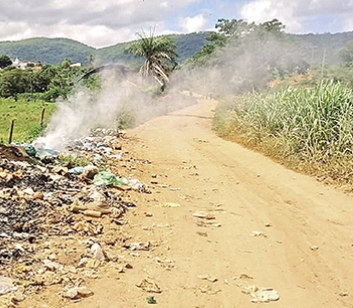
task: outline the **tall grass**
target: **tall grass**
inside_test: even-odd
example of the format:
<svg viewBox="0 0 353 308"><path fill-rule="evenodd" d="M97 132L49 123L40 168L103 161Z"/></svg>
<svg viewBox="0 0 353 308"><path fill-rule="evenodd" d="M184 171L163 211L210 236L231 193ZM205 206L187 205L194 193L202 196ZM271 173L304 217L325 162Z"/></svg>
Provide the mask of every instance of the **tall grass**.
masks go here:
<svg viewBox="0 0 353 308"><path fill-rule="evenodd" d="M264 94L250 94L234 98L221 104L216 114L214 126L220 135L232 137L248 145L262 150L268 154L279 159L293 167L302 169L338 181L353 182L350 178L353 170L353 124L353 88L340 83L326 82L311 89L307 89L299 87L290 87L279 92Z"/></svg>

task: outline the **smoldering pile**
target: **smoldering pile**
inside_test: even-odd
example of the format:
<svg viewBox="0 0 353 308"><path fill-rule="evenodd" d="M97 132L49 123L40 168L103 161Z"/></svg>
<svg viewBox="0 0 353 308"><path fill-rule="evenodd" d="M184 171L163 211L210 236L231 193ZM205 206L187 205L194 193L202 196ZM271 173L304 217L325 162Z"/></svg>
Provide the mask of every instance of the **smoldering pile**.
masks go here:
<svg viewBox="0 0 353 308"><path fill-rule="evenodd" d="M103 219L112 225L119 226L124 224L123 216L129 208L136 205L125 195L126 191L135 190L140 193L149 191L147 186L138 180L114 174L109 167L109 163L115 166L124 159L121 144L122 134L112 130L106 130L96 129L93 135L71 142L65 153L66 157L83 157L91 163L84 166L74 166L78 159L68 160L62 159L61 154L51 150L39 149L29 145L21 146L1 146L0 165L0 273L8 273L7 277L0 275L0 294L11 293L14 287L6 287L6 280L10 279L14 282L19 279L25 279L30 286L43 269L34 272L34 268L42 268L48 260L49 255L53 256L57 253L51 250L43 254L43 250L50 242L52 237L79 237L79 239L89 241L89 246L97 245L98 237L104 234L104 228ZM114 244L118 239L108 241ZM85 253L77 252L77 256Z"/></svg>

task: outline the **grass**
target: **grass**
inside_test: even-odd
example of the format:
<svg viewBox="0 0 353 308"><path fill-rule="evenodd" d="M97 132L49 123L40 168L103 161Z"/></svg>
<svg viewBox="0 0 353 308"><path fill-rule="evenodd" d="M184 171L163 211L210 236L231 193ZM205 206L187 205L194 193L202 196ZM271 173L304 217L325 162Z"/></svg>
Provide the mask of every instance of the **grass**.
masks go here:
<svg viewBox="0 0 353 308"><path fill-rule="evenodd" d="M277 92L264 94L250 94L225 100L218 108L214 122L214 128L221 136L235 140L249 147L254 148L272 157L294 169L317 175L319 177L343 185L348 185L353 191L353 92L353 88L343 84L330 81L321 84L310 89L306 89L302 87L291 87Z"/></svg>
<svg viewBox="0 0 353 308"><path fill-rule="evenodd" d="M47 124L56 107L55 103L47 103L40 101L26 101L22 100L16 101L12 99L0 99L0 141L6 144L8 144L10 127L12 120L15 120L12 142L28 142L33 140L40 135ZM41 125L41 119L43 108L45 109L43 125Z"/></svg>

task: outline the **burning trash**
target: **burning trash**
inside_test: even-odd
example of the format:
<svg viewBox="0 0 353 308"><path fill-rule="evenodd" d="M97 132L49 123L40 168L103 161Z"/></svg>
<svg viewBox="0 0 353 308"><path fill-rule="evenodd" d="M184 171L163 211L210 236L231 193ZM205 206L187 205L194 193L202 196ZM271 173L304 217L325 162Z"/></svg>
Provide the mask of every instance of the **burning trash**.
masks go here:
<svg viewBox="0 0 353 308"><path fill-rule="evenodd" d="M44 288L53 284L60 284L63 288L63 297L77 300L85 297L80 290L85 287L75 286L79 295L67 296L67 290L73 287L69 283L75 275L83 275L88 268L94 270L108 262L112 262L115 258L108 258L102 245L98 243L98 239L104 242L105 229L102 220L113 226L121 226L123 216L134 204L124 192L133 191L140 193L149 193L148 187L139 180L117 174L117 163L123 161L124 155L121 144L121 134L113 130L97 129L93 135L70 142L65 151L60 152L35 145L0 145L0 273L8 273L0 278L0 297L30 295L37 288ZM60 236L76 242L71 263L61 256L65 251ZM84 239L95 239L88 250ZM115 165L114 171L106 164L107 160ZM105 243L116 243L120 239L110 240ZM71 279L64 279L68 274ZM82 263L83 258L88 262ZM79 264L85 264L82 268Z"/></svg>

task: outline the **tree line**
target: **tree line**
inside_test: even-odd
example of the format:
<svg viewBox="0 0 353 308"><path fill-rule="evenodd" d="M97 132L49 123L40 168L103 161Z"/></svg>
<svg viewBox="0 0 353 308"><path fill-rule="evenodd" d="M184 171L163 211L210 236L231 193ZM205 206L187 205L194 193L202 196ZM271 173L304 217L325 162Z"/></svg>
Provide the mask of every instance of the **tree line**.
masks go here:
<svg viewBox="0 0 353 308"><path fill-rule="evenodd" d="M88 68L73 66L71 60L67 59L57 65L43 65L40 63L35 64L30 64L24 69L14 67L10 58L6 55L2 55L0 58L0 97L4 98L8 98L12 97L16 100L20 98L23 98L27 100L34 100L39 99L47 101L54 101L61 96L65 100L72 91L75 83L75 79L79 77Z"/></svg>
<svg viewBox="0 0 353 308"><path fill-rule="evenodd" d="M210 32L206 38L207 42L196 55L186 60L183 64L195 67L217 66L229 71L228 73L236 78L238 90L242 91L257 90L262 88L271 80L275 78L282 78L291 73L305 73L310 66L310 61L303 56L304 52L300 43L290 35L284 32L285 25L276 19L259 24L251 23L235 19L219 19L215 26L216 31ZM9 98L42 99L46 101L54 101L61 96L65 100L72 92L76 80L92 68L91 63L86 67L72 66L71 60L67 59L56 65L43 65L39 63L35 70L32 64L24 69L13 68L11 59L6 55L1 55L0 60L0 97ZM125 53L135 56L138 60L134 65L136 69L136 63L142 64L140 72L143 76L154 79L163 91L165 89L174 70L180 67L177 62L178 54L175 40L173 36L167 36L155 37L153 32L148 35L142 31L138 36L138 40L127 45ZM342 77L350 79L341 70L353 68L353 40L340 51L341 65L339 69ZM99 82L93 77L83 82L90 88L99 88ZM237 68L244 66L237 77L234 71L234 64ZM244 64L242 59L247 59Z"/></svg>

